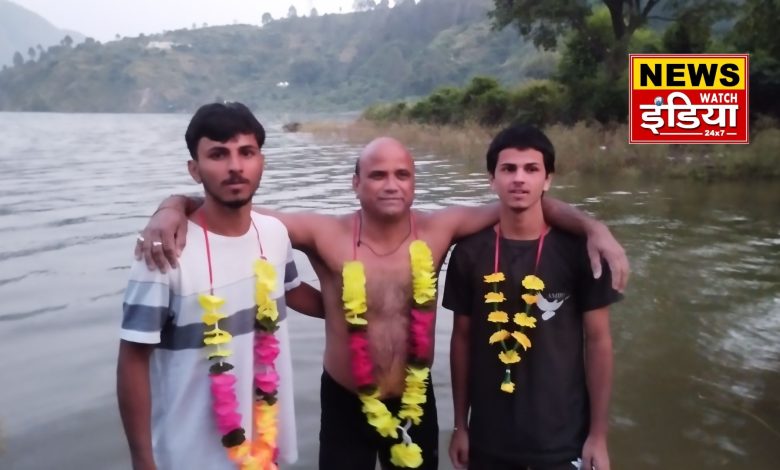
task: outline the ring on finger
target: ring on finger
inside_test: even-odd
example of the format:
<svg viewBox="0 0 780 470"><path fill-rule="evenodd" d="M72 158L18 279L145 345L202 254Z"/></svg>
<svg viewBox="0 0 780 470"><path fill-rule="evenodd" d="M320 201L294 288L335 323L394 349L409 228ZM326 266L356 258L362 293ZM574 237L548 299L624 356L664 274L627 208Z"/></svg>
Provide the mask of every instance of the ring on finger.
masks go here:
<svg viewBox="0 0 780 470"><path fill-rule="evenodd" d="M144 238L140 233L137 237L137 241L138 243L142 243L146 240Z"/></svg>
<svg viewBox="0 0 780 470"><path fill-rule="evenodd" d="M152 246L155 247L159 247L163 245L164 244L160 241L154 241L153 243L152 241Z"/></svg>

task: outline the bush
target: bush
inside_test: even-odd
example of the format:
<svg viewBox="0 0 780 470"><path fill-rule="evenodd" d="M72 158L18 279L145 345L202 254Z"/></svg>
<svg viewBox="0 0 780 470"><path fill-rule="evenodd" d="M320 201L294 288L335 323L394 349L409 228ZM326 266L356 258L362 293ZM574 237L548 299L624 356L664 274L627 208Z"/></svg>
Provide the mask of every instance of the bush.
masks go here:
<svg viewBox="0 0 780 470"><path fill-rule="evenodd" d="M409 109L406 102L396 102L398 103L376 104L369 107L362 113L362 118L370 121L381 122L397 122L406 121L408 118L408 111Z"/></svg>
<svg viewBox="0 0 780 470"><path fill-rule="evenodd" d="M565 107L565 89L560 83L550 80L537 80L529 83L513 92L510 97L511 121L528 123L538 126L545 126L562 120Z"/></svg>
<svg viewBox="0 0 780 470"><path fill-rule="evenodd" d="M481 125L486 126L496 126L507 121L506 120L511 108L509 92L501 88L494 88L479 96L475 99L470 110L466 111L470 117Z"/></svg>
<svg viewBox="0 0 780 470"><path fill-rule="evenodd" d="M490 77L478 76L471 79L471 80L463 91L462 104L467 107L475 104L479 101L480 97L493 91L501 88L501 87L497 80Z"/></svg>
<svg viewBox="0 0 780 470"><path fill-rule="evenodd" d="M464 119L462 105L463 93L460 89L453 87L445 87L437 90L425 99L415 104L409 111L409 116L410 120L421 123L428 123L437 125L454 124L458 124L462 123Z"/></svg>

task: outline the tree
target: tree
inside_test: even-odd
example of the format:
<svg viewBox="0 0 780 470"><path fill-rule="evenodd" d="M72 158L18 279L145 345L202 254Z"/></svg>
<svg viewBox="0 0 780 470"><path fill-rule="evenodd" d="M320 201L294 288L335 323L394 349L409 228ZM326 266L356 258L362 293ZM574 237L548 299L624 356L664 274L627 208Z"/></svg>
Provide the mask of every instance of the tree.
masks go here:
<svg viewBox="0 0 780 470"><path fill-rule="evenodd" d="M565 36L563 49L555 77L566 89L566 109L564 121L569 123L580 120L596 120L600 122L621 121L625 120L627 89L626 67L621 70L609 70L604 66L610 58L610 49L614 44L610 13L606 6L600 5L586 18L582 29L570 33Z"/></svg>
<svg viewBox="0 0 780 470"><path fill-rule="evenodd" d="M316 8L312 8L310 12L310 17L315 17L319 16L318 11Z"/></svg>
<svg viewBox="0 0 780 470"><path fill-rule="evenodd" d="M36 52L35 48L31 47L29 47L28 51L28 55L31 61L34 61L36 56Z"/></svg>
<svg viewBox="0 0 780 470"><path fill-rule="evenodd" d="M296 85L310 85L320 80L323 76L326 69L326 65L319 61L314 59L299 59L291 64L289 70L290 81Z"/></svg>
<svg viewBox="0 0 780 470"><path fill-rule="evenodd" d="M13 63L14 67L23 65L24 61L24 59L22 55L19 51L16 51L13 56Z"/></svg>
<svg viewBox="0 0 780 470"><path fill-rule="evenodd" d="M373 10L376 6L375 0L353 0L353 11L359 12Z"/></svg>
<svg viewBox="0 0 780 470"><path fill-rule="evenodd" d="M548 49L554 49L565 32L572 30L586 38L587 19L593 12L593 3L579 0L549 0L542 2L531 0L494 0L494 9L489 12L494 28L499 30L513 24L522 37L531 39L536 46ZM614 79L625 69L629 42L633 33L646 24L651 19L674 21L686 14L702 15L712 21L726 15L733 0L691 0L683 2L678 0L664 2L663 16L652 16L653 11L660 9L661 0L600 0L609 13L612 37L607 52L606 64L609 77Z"/></svg>
<svg viewBox="0 0 780 470"><path fill-rule="evenodd" d="M775 2L764 0L746 0L740 16L730 35L731 40L739 52L750 52L750 110L752 115L763 114L771 115L780 120L780 110L778 106L780 91L780 44L777 40L776 30L780 17L780 6Z"/></svg>
<svg viewBox="0 0 780 470"><path fill-rule="evenodd" d="M265 12L262 16L262 21L261 19L262 25L266 25L271 22L273 21L272 15L268 12Z"/></svg>
<svg viewBox="0 0 780 470"><path fill-rule="evenodd" d="M546 49L554 49L557 45L558 38L566 31L570 29L580 30L586 17L590 11L590 7L584 2L572 0L556 0L544 2L538 2L531 0L494 0L494 9L489 12L489 16L495 29L500 30L513 24L521 36L532 39L536 46Z"/></svg>
<svg viewBox="0 0 780 470"><path fill-rule="evenodd" d="M376 5L376 9L385 9L383 10L389 9L389 0L382 0Z"/></svg>
<svg viewBox="0 0 780 470"><path fill-rule="evenodd" d="M70 48L71 47L73 43L73 39L69 36L71 35L66 35L61 41L60 43L62 46Z"/></svg>
<svg viewBox="0 0 780 470"><path fill-rule="evenodd" d="M478 76L471 79L470 83L464 88L461 104L466 108L473 106L475 104L479 97L495 89L499 89L500 85L497 80L491 77Z"/></svg>
<svg viewBox="0 0 780 470"><path fill-rule="evenodd" d="M663 36L663 45L666 52L675 53L702 53L706 51L710 42L710 33L711 26L708 20L703 16L691 13L685 13L669 27L668 27Z"/></svg>
<svg viewBox="0 0 780 470"><path fill-rule="evenodd" d="M295 6L293 5L291 5L288 10L287 18L296 18L297 16L297 10Z"/></svg>
<svg viewBox="0 0 780 470"><path fill-rule="evenodd" d="M473 78L469 84L463 89L461 100L461 105L463 109L467 109L471 115L475 117L480 124L491 126L499 124L505 116L508 110L509 100L509 96L508 92L502 89L500 85L494 78L478 76Z"/></svg>
<svg viewBox="0 0 780 470"><path fill-rule="evenodd" d="M410 118L414 121L439 125L454 124L458 124L463 122L465 109L461 106L462 96L462 90L452 87L442 87L435 91L425 99L417 103L410 109L409 114Z"/></svg>

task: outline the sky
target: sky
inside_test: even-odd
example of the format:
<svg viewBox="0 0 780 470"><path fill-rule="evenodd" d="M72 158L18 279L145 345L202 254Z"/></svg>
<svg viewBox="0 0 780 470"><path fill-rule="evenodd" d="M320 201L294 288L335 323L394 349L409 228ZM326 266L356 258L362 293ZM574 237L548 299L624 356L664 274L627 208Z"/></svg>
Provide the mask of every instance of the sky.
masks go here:
<svg viewBox="0 0 780 470"><path fill-rule="evenodd" d="M312 7L316 7L319 13L338 13L341 7L344 13L351 10L353 0L142 0L10 0L42 16L58 28L72 30L101 41L113 40L116 34L123 36L136 36L141 33L148 34L159 33L163 31L190 27L194 24L220 25L237 23L260 24L263 12L269 12L274 18L285 17L290 5L295 5L299 15L308 15Z"/></svg>

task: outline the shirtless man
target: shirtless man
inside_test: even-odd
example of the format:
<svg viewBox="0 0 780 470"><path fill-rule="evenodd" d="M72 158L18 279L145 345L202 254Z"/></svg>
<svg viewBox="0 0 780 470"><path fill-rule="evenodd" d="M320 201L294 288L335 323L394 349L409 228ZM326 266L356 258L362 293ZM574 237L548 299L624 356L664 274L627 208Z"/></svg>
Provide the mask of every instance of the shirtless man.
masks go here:
<svg viewBox="0 0 780 470"><path fill-rule="evenodd" d="M390 410L397 410L404 389L407 361L408 329L412 290L408 247L415 239L425 241L431 250L434 266L438 269L453 241L496 223L499 209L498 204L475 207L453 207L431 212L411 211L415 188L414 162L409 152L399 141L389 138L379 138L366 145L358 159L352 185L360 202L360 211L349 215L333 216L310 213L272 213L287 226L292 245L308 255L320 281L326 315L326 342L321 394L320 469L374 470L378 455L383 468L400 468L391 463L389 448L393 442L381 438L363 417L352 372L348 333L342 302L342 269L345 263L357 259L365 265L369 349L373 362L373 374L382 399ZM559 201L545 198L543 209L548 222L565 230L587 235L594 276L600 276L602 255L608 262L613 272L613 284L619 291L624 288L628 274L628 263L623 250L604 225ZM176 253L185 237L187 211L192 211L200 202L175 195L165 201L143 233L144 243L136 248L136 255L145 257L148 264L164 269L176 263ZM422 422L408 430L412 441L422 448L423 463L417 468L436 469L438 464L438 432L432 388L429 384Z"/></svg>

